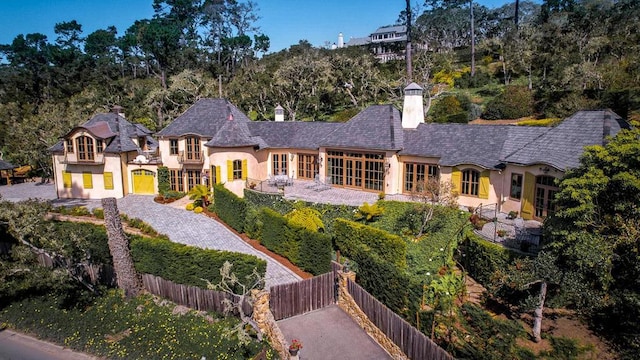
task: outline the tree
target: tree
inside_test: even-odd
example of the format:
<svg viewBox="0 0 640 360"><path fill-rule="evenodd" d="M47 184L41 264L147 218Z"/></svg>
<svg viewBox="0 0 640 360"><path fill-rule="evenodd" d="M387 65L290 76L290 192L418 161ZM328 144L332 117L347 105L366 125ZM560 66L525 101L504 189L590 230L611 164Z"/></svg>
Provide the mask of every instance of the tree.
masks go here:
<svg viewBox="0 0 640 360"><path fill-rule="evenodd" d="M114 271L116 275L118 287L124 290L126 298L131 298L137 296L142 289L142 280L136 271L130 252L128 239L123 229L117 205L115 198L103 198L102 203L104 214L105 226L108 236L108 244L113 260Z"/></svg>
<svg viewBox="0 0 640 360"><path fill-rule="evenodd" d="M239 315L242 323L238 324L234 329L240 341L250 341L250 336L246 329L246 325L250 326L256 333L259 341L262 341L262 333L257 323L244 311L243 306L247 304L253 307L253 299L252 292L264 286L264 280L254 267L252 274L248 275L245 282L240 281L232 270L232 264L226 260L220 270L221 278L220 283L214 284L206 279L202 279L207 282L207 287L212 290L217 290L225 293L229 296L223 300L225 307L225 312Z"/></svg>
<svg viewBox="0 0 640 360"><path fill-rule="evenodd" d="M568 172L559 184L555 205L557 209L545 222L544 231L548 241L543 248L555 257L555 263L563 274L560 291L568 304L589 315L601 313L608 314L604 319L600 319L597 326L612 332L610 336L627 349L640 349L640 323L631 321L626 316L640 313L640 236L640 182L640 116L636 115L631 129L621 131L603 146L592 146L587 148L578 167Z"/></svg>
<svg viewBox="0 0 640 360"><path fill-rule="evenodd" d="M427 177L425 179L417 183L415 189L412 190L411 195L412 200L419 204L415 210L421 214L422 220L420 228L416 237L419 238L423 235L429 221L433 218L435 205L456 206L457 202L457 194L452 191L454 185L450 182L442 182L439 177Z"/></svg>

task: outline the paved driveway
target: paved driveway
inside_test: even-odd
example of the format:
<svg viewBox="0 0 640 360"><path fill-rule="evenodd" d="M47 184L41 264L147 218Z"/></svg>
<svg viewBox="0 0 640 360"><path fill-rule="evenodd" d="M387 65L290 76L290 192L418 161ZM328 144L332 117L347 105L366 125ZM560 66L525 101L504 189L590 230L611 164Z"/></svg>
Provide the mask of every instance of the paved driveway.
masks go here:
<svg viewBox="0 0 640 360"><path fill-rule="evenodd" d="M231 251L254 255L267 261L266 288L275 285L299 281L300 277L273 259L253 248L218 222L202 214L196 214L186 210L159 204L153 201L153 196L141 195L129 195L124 198L118 200L119 211L131 217L138 218L149 224L159 232L168 235L172 241L203 248ZM54 205L72 205L85 206L90 209L101 206L100 200L57 200L54 184L25 183L8 186L0 186L0 194L3 200L18 201L33 198L52 201Z"/></svg>

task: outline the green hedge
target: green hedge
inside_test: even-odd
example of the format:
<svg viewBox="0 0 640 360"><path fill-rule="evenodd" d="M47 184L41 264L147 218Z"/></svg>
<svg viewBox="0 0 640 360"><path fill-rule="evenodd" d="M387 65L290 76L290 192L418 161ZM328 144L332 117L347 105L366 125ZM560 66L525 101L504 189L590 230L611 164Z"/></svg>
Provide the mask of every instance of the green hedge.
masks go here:
<svg viewBox="0 0 640 360"><path fill-rule="evenodd" d="M406 268L406 244L404 240L398 236L376 228L351 221L343 219L337 219L334 224L334 237L336 246L346 257L356 257L358 254L371 252L376 254L380 259L388 262L401 269Z"/></svg>
<svg viewBox="0 0 640 360"><path fill-rule="evenodd" d="M219 218L238 232L243 232L246 214L246 201L225 188L222 184L214 185L214 208L216 213Z"/></svg>
<svg viewBox="0 0 640 360"><path fill-rule="evenodd" d="M160 166L157 173L158 177L158 193L163 196L169 191L171 190L170 185L170 176L169 169L165 166Z"/></svg>
<svg viewBox="0 0 640 360"><path fill-rule="evenodd" d="M464 242L465 246L464 251L465 255L464 259L460 259L466 270L476 281L480 282L483 286L488 287L491 283L493 275L498 269L505 269L511 263L513 259L520 256L524 256L509 250L500 245L489 242L476 235L471 231L467 231Z"/></svg>
<svg viewBox="0 0 640 360"><path fill-rule="evenodd" d="M410 288L409 276L396 266L381 258L376 254L372 252L360 252L355 254L349 258L357 263L358 270L356 274L358 283L368 292L395 312L399 314L405 314L408 302L408 296Z"/></svg>
<svg viewBox="0 0 640 360"><path fill-rule="evenodd" d="M304 270L316 275L322 274L330 271L330 266L332 246L330 237L324 233L314 232L308 230L300 226L293 225L283 216L271 209L265 207L260 210L260 220L262 224L261 237L261 243L270 250L283 256Z"/></svg>
<svg viewBox="0 0 640 360"><path fill-rule="evenodd" d="M255 267L262 277L266 271L266 262L252 255L243 254L239 253L198 248L172 242L166 239L148 238L133 236L130 242L131 253L137 271L154 275L182 284L202 287L206 287L206 282L201 279L206 279L213 283L218 283L220 279L220 269L226 260L233 264L232 270L241 282L245 282L246 277L252 273Z"/></svg>
<svg viewBox="0 0 640 360"><path fill-rule="evenodd" d="M247 203L252 206L256 209L260 209L263 207L267 207L271 209L276 211L282 215L286 214L294 209L294 202L284 199L282 195L278 194L262 193L248 189L244 189L244 198Z"/></svg>

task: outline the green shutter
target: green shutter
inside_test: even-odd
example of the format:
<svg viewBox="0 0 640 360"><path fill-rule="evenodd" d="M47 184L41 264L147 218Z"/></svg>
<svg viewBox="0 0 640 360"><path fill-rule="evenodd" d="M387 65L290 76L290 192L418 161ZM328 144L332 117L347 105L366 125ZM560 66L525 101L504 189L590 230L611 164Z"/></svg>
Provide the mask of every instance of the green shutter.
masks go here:
<svg viewBox="0 0 640 360"><path fill-rule="evenodd" d="M452 193L455 193L459 195L461 192L461 172L457 167L453 167L452 170L451 177L452 189Z"/></svg>
<svg viewBox="0 0 640 360"><path fill-rule="evenodd" d="M220 166L214 166L215 170L215 175L216 179L215 180L216 184L220 184L221 182L221 175Z"/></svg>
<svg viewBox="0 0 640 360"><path fill-rule="evenodd" d="M247 160L245 159L243 160L242 161L242 174L241 176L242 180L246 180L247 178L248 171L248 167Z"/></svg>
<svg viewBox="0 0 640 360"><path fill-rule="evenodd" d="M531 173L525 172L523 188L523 193L521 209L521 215L523 219L529 220L533 218L534 212L535 181L535 176Z"/></svg>
<svg viewBox="0 0 640 360"><path fill-rule="evenodd" d="M83 185L84 189L91 189L93 188L92 179L92 173L88 172L83 172Z"/></svg>
<svg viewBox="0 0 640 360"><path fill-rule="evenodd" d="M233 180L233 161L231 160L227 160L227 181L230 182Z"/></svg>
<svg viewBox="0 0 640 360"><path fill-rule="evenodd" d="M62 172L63 178L63 187L66 188L71 188L72 186L72 180L71 173L66 171L64 171Z"/></svg>
<svg viewBox="0 0 640 360"><path fill-rule="evenodd" d="M102 175L104 175L104 186L106 190L113 190L114 188L113 177L113 173L111 172L106 172Z"/></svg>
<svg viewBox="0 0 640 360"><path fill-rule="evenodd" d="M479 182L479 198L483 199L487 199L489 198L490 186L490 171L486 170L481 172Z"/></svg>

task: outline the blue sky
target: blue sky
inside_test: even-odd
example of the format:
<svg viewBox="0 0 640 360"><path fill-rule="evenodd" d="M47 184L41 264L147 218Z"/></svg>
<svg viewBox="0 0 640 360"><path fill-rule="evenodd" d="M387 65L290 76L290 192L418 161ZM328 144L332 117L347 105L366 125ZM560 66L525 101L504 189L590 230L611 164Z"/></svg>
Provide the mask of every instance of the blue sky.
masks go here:
<svg viewBox="0 0 640 360"><path fill-rule="evenodd" d="M262 32L271 38L271 51L279 51L304 39L316 46L321 46L327 41L331 43L337 42L338 33L342 31L346 42L351 37L361 37L366 36L380 26L394 23L406 2L402 0L255 0L259 7L258 15L262 18L257 22ZM16 35L39 32L47 35L50 42L54 42L56 37L53 31L54 25L59 22L75 20L83 26L84 37L97 29L103 29L111 25L117 26L119 36L136 20L149 18L153 15L152 0L0 0L0 44L10 44ZM481 0L477 2L493 8L514 0ZM415 0L411 3L424 2Z"/></svg>

